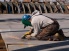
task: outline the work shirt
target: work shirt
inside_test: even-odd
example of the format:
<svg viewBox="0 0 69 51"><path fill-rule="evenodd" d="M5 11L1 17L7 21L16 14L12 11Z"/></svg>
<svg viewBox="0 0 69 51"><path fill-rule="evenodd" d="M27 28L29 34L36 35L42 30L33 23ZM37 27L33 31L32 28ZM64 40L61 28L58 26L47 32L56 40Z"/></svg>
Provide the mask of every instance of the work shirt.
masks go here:
<svg viewBox="0 0 69 51"><path fill-rule="evenodd" d="M38 33L39 35L39 33L41 29L41 27L45 27L53 23L54 21L47 17L43 15L33 15L31 19L31 23L33 27L34 31L31 35L32 36L36 36Z"/></svg>

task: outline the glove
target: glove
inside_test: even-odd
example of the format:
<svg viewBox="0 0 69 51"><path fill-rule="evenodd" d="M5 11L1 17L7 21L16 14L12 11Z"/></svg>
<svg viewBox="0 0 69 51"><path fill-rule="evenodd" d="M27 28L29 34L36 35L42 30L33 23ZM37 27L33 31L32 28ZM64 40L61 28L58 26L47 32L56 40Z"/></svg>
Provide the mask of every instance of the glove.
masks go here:
<svg viewBox="0 0 69 51"><path fill-rule="evenodd" d="M27 35L31 35L31 33L30 32L26 32L22 37L22 39L25 39Z"/></svg>
<svg viewBox="0 0 69 51"><path fill-rule="evenodd" d="M25 35L30 35L31 33L30 32L26 32Z"/></svg>
<svg viewBox="0 0 69 51"><path fill-rule="evenodd" d="M27 34L28 35L32 35L30 34L33 33L33 29L30 29L30 31L25 33L22 37L22 39L26 39Z"/></svg>

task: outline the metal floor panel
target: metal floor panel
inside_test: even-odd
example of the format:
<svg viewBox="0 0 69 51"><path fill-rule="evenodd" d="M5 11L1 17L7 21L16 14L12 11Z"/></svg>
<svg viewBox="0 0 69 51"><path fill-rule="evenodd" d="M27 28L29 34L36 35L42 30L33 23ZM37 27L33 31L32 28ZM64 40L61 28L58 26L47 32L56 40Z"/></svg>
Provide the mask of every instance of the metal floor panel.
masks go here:
<svg viewBox="0 0 69 51"><path fill-rule="evenodd" d="M28 27L25 29L24 30L22 23L21 25L21 20L17 21L13 20L9 21L11 20L7 21L0 22L0 31L3 38L5 42L5 43L8 47L7 46L8 49L6 50L13 51L32 51L30 50L35 51L69 51L69 39L65 39L64 41L46 41L32 40L22 40L21 38L24 33L30 29L30 27ZM60 25L64 32L65 36L68 36L69 38L69 23L68 25L69 21L69 14L44 14L44 15L55 18L56 20L57 18L57 20L60 24ZM21 19L21 18L23 14L18 14L20 15L16 14L4 14L6 15L2 14L4 15L1 14L0 16L0 20L13 19L18 19L16 18L20 19Z"/></svg>

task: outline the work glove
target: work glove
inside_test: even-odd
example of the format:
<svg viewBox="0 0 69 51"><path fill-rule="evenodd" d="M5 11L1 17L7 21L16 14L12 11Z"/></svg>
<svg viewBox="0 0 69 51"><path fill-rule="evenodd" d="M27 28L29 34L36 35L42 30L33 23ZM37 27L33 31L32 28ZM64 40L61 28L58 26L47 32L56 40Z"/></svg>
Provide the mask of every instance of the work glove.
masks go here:
<svg viewBox="0 0 69 51"><path fill-rule="evenodd" d="M26 32L22 37L22 39L25 39L27 35L31 35L31 32Z"/></svg>
<svg viewBox="0 0 69 51"><path fill-rule="evenodd" d="M33 33L33 29L30 29L30 31L27 32L22 36L22 39L27 39L27 37L31 37L26 35L31 35ZM27 36L27 37L26 37Z"/></svg>

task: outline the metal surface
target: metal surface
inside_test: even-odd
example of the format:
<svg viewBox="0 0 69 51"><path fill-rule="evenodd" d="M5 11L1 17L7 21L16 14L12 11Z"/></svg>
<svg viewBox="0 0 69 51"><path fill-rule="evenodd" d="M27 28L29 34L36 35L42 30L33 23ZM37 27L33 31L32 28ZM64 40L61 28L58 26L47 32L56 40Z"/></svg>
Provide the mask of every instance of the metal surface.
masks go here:
<svg viewBox="0 0 69 51"><path fill-rule="evenodd" d="M7 48L7 50L12 51L31 51L33 48L33 51L69 51L69 38L65 39L64 41L46 41L32 40L22 40L21 38L24 33L28 31L29 31L30 27L28 27L25 29L23 28L23 24L21 23L21 19L23 15L24 14L0 14L0 31L2 36ZM60 26L60 28L62 28L66 37L67 35L69 37L69 14L43 14L50 17L51 17L55 19L59 22Z"/></svg>

